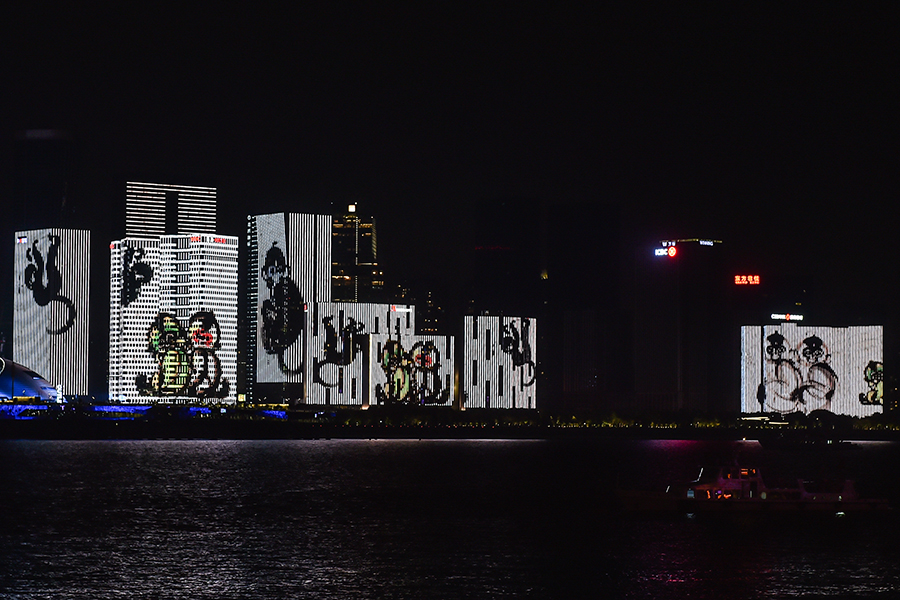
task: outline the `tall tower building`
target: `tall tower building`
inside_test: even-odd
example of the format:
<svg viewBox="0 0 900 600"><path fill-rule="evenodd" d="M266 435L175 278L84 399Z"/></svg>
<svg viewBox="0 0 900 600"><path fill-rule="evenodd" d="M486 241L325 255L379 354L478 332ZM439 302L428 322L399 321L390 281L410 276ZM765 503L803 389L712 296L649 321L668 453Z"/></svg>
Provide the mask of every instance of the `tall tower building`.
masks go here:
<svg viewBox="0 0 900 600"><path fill-rule="evenodd" d="M90 248L90 231L58 228L21 231L16 233L13 335L13 360L39 373L65 395L88 395L88 379Z"/></svg>
<svg viewBox="0 0 900 600"><path fill-rule="evenodd" d="M147 331L160 309L160 238L151 239L128 238L110 243L110 302L109 397L111 401L128 402L139 402L144 400L137 388L136 381L156 368L155 356L148 352Z"/></svg>
<svg viewBox="0 0 900 600"><path fill-rule="evenodd" d="M305 340L308 308L315 302L331 301L332 234L332 217L328 215L278 213L248 217L248 255L246 323L248 327L247 360L247 390L252 399L268 395L265 389L255 395L256 384L279 384L269 391L272 395L302 397ZM284 384L295 384L296 390L291 391L284 388Z"/></svg>
<svg viewBox="0 0 900 600"><path fill-rule="evenodd" d="M166 235L153 239L127 239L111 243L110 348L110 399L122 402L189 402L234 403L237 354L238 237L202 234L188 235Z"/></svg>
<svg viewBox="0 0 900 600"><path fill-rule="evenodd" d="M384 279L377 262L377 241L375 220L371 217L367 218L360 217L355 204L350 204L347 213L334 217L332 235L333 242L332 249L332 299L337 302L368 302L383 301Z"/></svg>
<svg viewBox="0 0 900 600"><path fill-rule="evenodd" d="M167 234L195 234L199 233L214 234L216 230L216 188L152 183L126 182L126 237L149 237Z"/></svg>
<svg viewBox="0 0 900 600"><path fill-rule="evenodd" d="M216 188L128 182L126 203L126 239L111 242L110 329L109 391L111 400L123 402L235 402L237 353L238 237L216 235Z"/></svg>

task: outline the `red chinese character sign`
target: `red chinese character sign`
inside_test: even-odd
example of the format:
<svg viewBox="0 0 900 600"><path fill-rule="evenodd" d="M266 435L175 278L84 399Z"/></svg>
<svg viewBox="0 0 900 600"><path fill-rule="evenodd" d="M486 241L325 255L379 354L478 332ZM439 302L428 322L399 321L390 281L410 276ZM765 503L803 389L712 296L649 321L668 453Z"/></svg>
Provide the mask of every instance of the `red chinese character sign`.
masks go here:
<svg viewBox="0 0 900 600"><path fill-rule="evenodd" d="M734 283L737 285L760 285L760 275L734 275Z"/></svg>

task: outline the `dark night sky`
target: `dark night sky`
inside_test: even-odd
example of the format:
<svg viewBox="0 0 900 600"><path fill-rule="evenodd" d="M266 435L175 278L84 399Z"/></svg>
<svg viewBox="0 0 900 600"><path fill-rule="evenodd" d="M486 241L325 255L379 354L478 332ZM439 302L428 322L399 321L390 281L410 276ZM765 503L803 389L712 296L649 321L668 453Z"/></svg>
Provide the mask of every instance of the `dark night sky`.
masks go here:
<svg viewBox="0 0 900 600"><path fill-rule="evenodd" d="M73 131L79 151L72 226L89 227L104 239L121 235L125 179L141 179L218 186L222 232L241 235L248 212L337 210L353 200L379 219L379 253L387 272L452 280L461 274L460 252L475 245L515 243L545 227L549 246L602 262L610 246L629 257L629 245L673 237L709 236L724 240L735 265L784 281L793 278L843 302L883 303L897 288L893 256L898 165L896 12L842 6L842 10L806 5L789 8L747 2L694 10L680 6L659 12L656 6L604 7L589 3L577 8L510 3L458 7L454 2L400 12L376 5L223 13L220 8L90 10L32 3L4 19L0 172L6 197L14 179L11 157L16 130L53 128Z"/></svg>

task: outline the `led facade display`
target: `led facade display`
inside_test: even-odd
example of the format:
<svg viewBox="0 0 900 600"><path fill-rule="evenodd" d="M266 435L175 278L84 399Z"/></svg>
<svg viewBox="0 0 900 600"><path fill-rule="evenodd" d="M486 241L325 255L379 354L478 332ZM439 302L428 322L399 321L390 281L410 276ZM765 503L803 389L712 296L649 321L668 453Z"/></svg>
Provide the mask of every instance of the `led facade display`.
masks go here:
<svg viewBox="0 0 900 600"><path fill-rule="evenodd" d="M454 339L449 336L395 336L381 334L368 336L369 374L369 404L391 405L395 404L452 406L454 397Z"/></svg>
<svg viewBox="0 0 900 600"><path fill-rule="evenodd" d="M90 270L89 266L90 232L84 230L43 229L16 232L13 334L13 360L39 372L64 395L88 395L89 293Z"/></svg>
<svg viewBox="0 0 900 600"><path fill-rule="evenodd" d="M156 239L127 239L111 243L110 380L110 398L124 402L145 402L150 401L183 402L189 401L234 402L237 365L237 345L238 241L236 237L201 234L162 235Z"/></svg>
<svg viewBox="0 0 900 600"><path fill-rule="evenodd" d="M805 412L822 409L838 414L863 417L883 410L883 330L882 326L820 327L802 326L792 322L761 326L741 327L742 411L747 413L764 412Z"/></svg>
<svg viewBox="0 0 900 600"><path fill-rule="evenodd" d="M216 188L140 182L126 182L126 237L154 237L167 234L214 233L216 229Z"/></svg>
<svg viewBox="0 0 900 600"><path fill-rule="evenodd" d="M462 408L536 408L536 319L500 316L469 316L464 319L463 359L460 387L462 391Z"/></svg>
<svg viewBox="0 0 900 600"><path fill-rule="evenodd" d="M413 335L415 328L415 313L413 305L317 302L309 304L307 315L308 330L305 372L306 403L320 405L364 406L368 404L370 364L368 335L391 335L396 339Z"/></svg>
<svg viewBox="0 0 900 600"><path fill-rule="evenodd" d="M109 398L123 402L142 402L135 383L138 378L152 371L155 365L153 358L146 350L147 343L146 331L160 309L160 243L158 239L124 239L110 243L110 311Z"/></svg>
<svg viewBox="0 0 900 600"><path fill-rule="evenodd" d="M255 381L262 383L302 383L305 316L309 302L331 300L331 216L290 213L250 216L248 225L250 300L248 304L253 307L251 339L255 345Z"/></svg>

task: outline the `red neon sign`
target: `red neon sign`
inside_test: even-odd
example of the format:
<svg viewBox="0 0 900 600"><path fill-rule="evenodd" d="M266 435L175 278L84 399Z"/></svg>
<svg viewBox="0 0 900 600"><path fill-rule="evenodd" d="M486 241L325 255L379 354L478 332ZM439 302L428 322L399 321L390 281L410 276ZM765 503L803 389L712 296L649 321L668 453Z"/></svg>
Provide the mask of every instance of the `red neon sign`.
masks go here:
<svg viewBox="0 0 900 600"><path fill-rule="evenodd" d="M734 283L737 285L760 285L760 275L734 275Z"/></svg>
<svg viewBox="0 0 900 600"><path fill-rule="evenodd" d="M676 255L677 251L676 247L673 245L668 248L667 253L669 257L673 257Z"/></svg>

